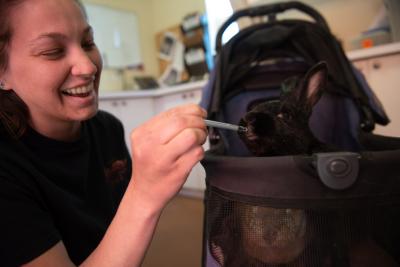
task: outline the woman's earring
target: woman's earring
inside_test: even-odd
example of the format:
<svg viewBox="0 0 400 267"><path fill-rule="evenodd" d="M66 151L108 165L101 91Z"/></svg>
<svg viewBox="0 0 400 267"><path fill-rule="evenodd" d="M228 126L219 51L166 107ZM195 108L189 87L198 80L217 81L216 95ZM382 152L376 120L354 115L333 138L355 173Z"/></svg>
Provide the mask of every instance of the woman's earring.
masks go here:
<svg viewBox="0 0 400 267"><path fill-rule="evenodd" d="M0 90L5 90L5 84L1 79L0 82Z"/></svg>

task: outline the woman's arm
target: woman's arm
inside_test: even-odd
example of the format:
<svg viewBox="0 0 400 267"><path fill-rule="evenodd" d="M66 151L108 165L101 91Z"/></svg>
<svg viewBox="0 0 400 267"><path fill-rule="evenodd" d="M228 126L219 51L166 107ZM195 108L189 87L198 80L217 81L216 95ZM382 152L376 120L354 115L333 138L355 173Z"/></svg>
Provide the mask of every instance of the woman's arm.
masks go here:
<svg viewBox="0 0 400 267"><path fill-rule="evenodd" d="M151 240L159 218L164 207L177 193L184 183L193 166L203 157L204 153L202 146L206 139L207 133L203 119L206 115L205 111L196 105L184 105L160 114L131 133L133 167L132 178L122 199L116 214L103 239L98 246L92 253L80 266L87 266L106 267L140 266ZM68 257L64 245L60 242L37 258L24 266L31 267L39 266L43 267L52 266L68 267L73 265Z"/></svg>

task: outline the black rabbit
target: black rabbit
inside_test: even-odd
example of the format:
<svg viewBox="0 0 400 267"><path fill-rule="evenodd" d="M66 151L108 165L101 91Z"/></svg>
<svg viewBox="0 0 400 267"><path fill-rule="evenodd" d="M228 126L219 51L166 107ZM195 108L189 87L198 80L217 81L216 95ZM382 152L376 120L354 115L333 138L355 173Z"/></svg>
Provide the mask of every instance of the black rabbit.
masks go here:
<svg viewBox="0 0 400 267"><path fill-rule="evenodd" d="M256 156L270 156L289 155L304 154L330 150L327 146L319 141L313 134L308 125L313 107L320 98L327 79L327 67L325 63L321 62L314 66L307 72L302 79L292 78L286 82L288 92L282 93L280 101L273 101L263 102L256 105L241 119L240 125L247 127L249 131L240 133L241 138L252 153Z"/></svg>

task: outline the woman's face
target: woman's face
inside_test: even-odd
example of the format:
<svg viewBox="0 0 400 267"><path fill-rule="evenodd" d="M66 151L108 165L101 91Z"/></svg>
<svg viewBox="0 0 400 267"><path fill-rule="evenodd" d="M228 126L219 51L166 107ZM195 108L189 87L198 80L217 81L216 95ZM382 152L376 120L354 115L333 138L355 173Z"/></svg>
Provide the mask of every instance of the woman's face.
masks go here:
<svg viewBox="0 0 400 267"><path fill-rule="evenodd" d="M7 88L11 88L28 106L30 114L30 122L34 128L42 132L51 132L56 126L60 129L73 126L91 117L97 112L98 102L98 86L102 64L98 49L94 43L92 31L78 5L72 0L26 0L21 4L15 7L11 13L11 25L13 32L8 52L9 56L8 66L5 72L5 77Z"/></svg>

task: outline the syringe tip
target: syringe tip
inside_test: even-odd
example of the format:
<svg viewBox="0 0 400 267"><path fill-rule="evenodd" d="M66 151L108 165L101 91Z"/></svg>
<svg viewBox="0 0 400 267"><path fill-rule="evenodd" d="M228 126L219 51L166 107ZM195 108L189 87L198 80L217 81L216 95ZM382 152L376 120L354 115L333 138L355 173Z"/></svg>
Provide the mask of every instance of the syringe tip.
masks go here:
<svg viewBox="0 0 400 267"><path fill-rule="evenodd" d="M246 133L248 130L248 128L243 126L239 126L238 128L238 132L241 133Z"/></svg>

